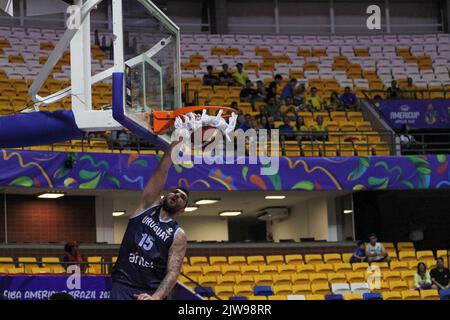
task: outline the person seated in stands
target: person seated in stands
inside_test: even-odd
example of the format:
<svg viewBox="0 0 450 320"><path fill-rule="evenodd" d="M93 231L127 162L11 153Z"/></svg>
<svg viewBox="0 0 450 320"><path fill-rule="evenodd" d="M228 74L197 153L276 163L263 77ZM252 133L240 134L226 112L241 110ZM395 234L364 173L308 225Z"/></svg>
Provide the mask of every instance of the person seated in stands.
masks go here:
<svg viewBox="0 0 450 320"><path fill-rule="evenodd" d="M270 99L276 99L277 91L281 81L282 81L282 77L280 74L276 74L273 81L270 83L266 91L266 99L267 103Z"/></svg>
<svg viewBox="0 0 450 320"><path fill-rule="evenodd" d="M240 95L240 101L243 102L254 102L257 92L253 87L253 83L249 80L247 80L245 84L245 87L241 90Z"/></svg>
<svg viewBox="0 0 450 320"><path fill-rule="evenodd" d="M223 64L222 66L222 70L219 74L219 83L220 85L224 85L233 86L234 84L234 78L232 74L228 72L228 68L229 68L227 64Z"/></svg>
<svg viewBox="0 0 450 320"><path fill-rule="evenodd" d="M314 137L318 140L323 141L327 140L327 136L328 136L327 132L327 128L323 121L323 117L321 116L317 116L316 121L313 125Z"/></svg>
<svg viewBox="0 0 450 320"><path fill-rule="evenodd" d="M363 241L357 241L355 250L351 258L350 259L350 263L355 263L366 262L365 245Z"/></svg>
<svg viewBox="0 0 450 320"><path fill-rule="evenodd" d="M240 109L239 108L237 113L238 115L236 122L236 128L238 128L244 123L245 119L245 117L242 110Z"/></svg>
<svg viewBox="0 0 450 320"><path fill-rule="evenodd" d="M273 98L272 97L262 109L262 113L266 115L275 119L279 119L281 117L280 106L278 102Z"/></svg>
<svg viewBox="0 0 450 320"><path fill-rule="evenodd" d="M430 274L427 270L425 263L421 262L417 265L417 272L414 276L414 289L419 290L427 290L432 288L432 281L430 275Z"/></svg>
<svg viewBox="0 0 450 320"><path fill-rule="evenodd" d="M390 258L387 253L382 243L378 242L378 238L375 234L371 234L369 237L369 242L366 247L366 255L368 263L373 262L390 262Z"/></svg>
<svg viewBox="0 0 450 320"><path fill-rule="evenodd" d="M356 110L357 108L358 100L355 94L354 94L349 86L348 86L344 88L344 93L341 95L340 100L341 105L347 110Z"/></svg>
<svg viewBox="0 0 450 320"><path fill-rule="evenodd" d="M78 265L80 268L80 272L83 273L86 271L87 264L81 264L81 263L86 261L86 260L82 255L79 250L79 245L77 241L73 240L72 241L66 244L64 248L65 254L62 260L64 263L63 267L67 270L68 267L72 265Z"/></svg>
<svg viewBox="0 0 450 320"><path fill-rule="evenodd" d="M238 63L236 66L237 70L233 75L234 80L235 84L241 86L245 86L247 80L249 80L248 74L247 73L243 71L243 65L242 63Z"/></svg>
<svg viewBox="0 0 450 320"><path fill-rule="evenodd" d="M450 270L444 266L444 258L440 257L436 259L436 268L432 269L430 273L431 280L432 282L432 287L433 289L442 290L450 289Z"/></svg>
<svg viewBox="0 0 450 320"><path fill-rule="evenodd" d="M391 88L390 86L387 90L387 98L390 99L398 99L400 98L402 93L398 85L396 80L392 80L391 83Z"/></svg>
<svg viewBox="0 0 450 320"><path fill-rule="evenodd" d="M255 127L253 123L253 119L252 119L250 114L246 114L244 118L244 120L242 124L240 125L239 129L243 129L241 130L246 131L250 129L254 129Z"/></svg>
<svg viewBox="0 0 450 320"><path fill-rule="evenodd" d="M306 125L302 116L297 116L296 119L296 123L295 128L294 128L297 133L297 139L298 141L302 141L302 140L310 135L310 131L308 127Z"/></svg>
<svg viewBox="0 0 450 320"><path fill-rule="evenodd" d="M333 91L330 96L330 103L327 109L329 110L327 111L334 111L343 110L339 95L338 94L336 91Z"/></svg>
<svg viewBox="0 0 450 320"><path fill-rule="evenodd" d="M321 98L317 95L318 91L316 87L312 87L310 91L310 95L307 99L307 104L309 105L310 109L310 111L315 112L313 111L318 111L322 110L323 106L323 102Z"/></svg>
<svg viewBox="0 0 450 320"><path fill-rule="evenodd" d="M296 108L294 104L293 105L293 100L291 97L287 97L285 101L285 104L281 105L280 110L281 114L282 114L289 117L295 118L296 114Z"/></svg>
<svg viewBox="0 0 450 320"><path fill-rule="evenodd" d="M293 99L295 95L294 88L296 87L297 83L297 79L293 78L285 85L281 93L280 97L280 101L281 103L285 103L287 97L289 97L292 99Z"/></svg>
<svg viewBox="0 0 450 320"><path fill-rule="evenodd" d="M274 125L273 123L266 114L261 114L259 117L259 125L255 128L258 129L262 129L269 130L274 129Z"/></svg>
<svg viewBox="0 0 450 320"><path fill-rule="evenodd" d="M215 75L213 73L213 68L210 64L208 67L207 65L207 72L203 77L203 85L215 85L219 84L219 78Z"/></svg>
<svg viewBox="0 0 450 320"><path fill-rule="evenodd" d="M264 81L258 80L256 83L257 88L256 89L255 101L266 101L267 97L267 92L263 82Z"/></svg>
<svg viewBox="0 0 450 320"><path fill-rule="evenodd" d="M408 77L406 86L401 89L402 91L402 95L403 99L417 99L417 92L418 88L414 85L413 80L411 77Z"/></svg>
<svg viewBox="0 0 450 320"><path fill-rule="evenodd" d="M283 119L283 125L282 125L278 128L280 132L280 135L284 136L285 140L295 140L295 135L294 130L290 124L290 120L289 117L285 116Z"/></svg>
<svg viewBox="0 0 450 320"><path fill-rule="evenodd" d="M236 101L232 101L230 105L230 108L232 108L236 110L239 110L238 103Z"/></svg>

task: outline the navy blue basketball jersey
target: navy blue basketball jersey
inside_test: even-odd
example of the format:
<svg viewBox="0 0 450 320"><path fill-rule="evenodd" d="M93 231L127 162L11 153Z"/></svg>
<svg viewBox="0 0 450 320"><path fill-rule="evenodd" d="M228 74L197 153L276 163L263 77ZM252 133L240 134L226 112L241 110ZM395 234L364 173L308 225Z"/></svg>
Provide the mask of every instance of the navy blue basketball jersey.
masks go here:
<svg viewBox="0 0 450 320"><path fill-rule="evenodd" d="M117 260L112 273L112 281L118 282L136 288L152 291L156 290L167 273L168 254L176 233L179 228L178 223L171 219L167 220L161 220L160 215L161 206L157 205L147 209L142 213L130 219L124 235Z"/></svg>

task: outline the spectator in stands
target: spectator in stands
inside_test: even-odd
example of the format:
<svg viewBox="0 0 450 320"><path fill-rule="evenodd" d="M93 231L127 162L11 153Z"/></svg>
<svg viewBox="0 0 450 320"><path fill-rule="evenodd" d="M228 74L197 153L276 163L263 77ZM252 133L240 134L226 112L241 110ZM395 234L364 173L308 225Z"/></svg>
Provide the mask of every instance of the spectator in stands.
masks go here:
<svg viewBox="0 0 450 320"><path fill-rule="evenodd" d="M238 111L238 115L236 123L236 128L238 128L244 123L245 119L245 117L242 110L240 108Z"/></svg>
<svg viewBox="0 0 450 320"><path fill-rule="evenodd" d="M314 134L314 138L318 140L323 141L327 140L327 136L328 136L327 132L327 128L323 121L323 117L321 116L317 116L316 121L313 125Z"/></svg>
<svg viewBox="0 0 450 320"><path fill-rule="evenodd" d="M436 268L432 269L430 273L431 280L433 284L432 285L432 289L443 290L450 289L450 270L444 266L444 260L442 257L438 257L436 261Z"/></svg>
<svg viewBox="0 0 450 320"><path fill-rule="evenodd" d="M347 86L346 88L345 86L344 93L341 95L340 100L340 101L343 107L348 110L356 110L357 108L358 99L357 98L355 94L354 94L349 86Z"/></svg>
<svg viewBox="0 0 450 320"><path fill-rule="evenodd" d="M236 101L232 101L230 105L230 107L236 110L239 110L238 103Z"/></svg>
<svg viewBox="0 0 450 320"><path fill-rule="evenodd" d="M329 111L335 111L343 109L341 108L342 106L339 95L338 94L336 91L333 91L330 96L330 100Z"/></svg>
<svg viewBox="0 0 450 320"><path fill-rule="evenodd" d="M410 77L408 77L407 80L407 84L406 86L402 88L402 97L405 99L417 99L417 89L418 89L413 83L413 79Z"/></svg>
<svg viewBox="0 0 450 320"><path fill-rule="evenodd" d="M262 109L262 113L267 116L275 119L279 119L281 116L279 102L274 99L272 99L267 102L267 103Z"/></svg>
<svg viewBox="0 0 450 320"><path fill-rule="evenodd" d="M52 294L49 298L49 300L75 300L73 296L68 293L64 292L59 292Z"/></svg>
<svg viewBox="0 0 450 320"><path fill-rule="evenodd" d="M390 99L397 99L401 97L401 91L398 85L396 80L392 80L391 85L392 86L387 89L387 98Z"/></svg>
<svg viewBox="0 0 450 320"><path fill-rule="evenodd" d="M266 101L267 97L267 92L265 87L263 81L259 80L256 83L257 87L256 90L255 101Z"/></svg>
<svg viewBox="0 0 450 320"><path fill-rule="evenodd" d="M306 99L307 90L306 89L305 83L298 83L294 89L294 94L295 94L294 98L294 102L296 105L300 105L304 103Z"/></svg>
<svg viewBox="0 0 450 320"><path fill-rule="evenodd" d="M366 253L367 261L370 262L390 262L390 258L387 253L382 243L378 242L378 238L375 234L371 234L369 237L369 242L366 247Z"/></svg>
<svg viewBox="0 0 450 320"><path fill-rule="evenodd" d="M295 140L295 135L294 130L290 124L290 120L289 117L285 116L283 119L283 124L278 128L280 132L280 135L284 136L285 140Z"/></svg>
<svg viewBox="0 0 450 320"><path fill-rule="evenodd" d="M297 141L301 141L308 136L310 131L308 127L306 125L302 116L297 116L296 120L295 131L297 131Z"/></svg>
<svg viewBox="0 0 450 320"><path fill-rule="evenodd" d="M247 80L245 84L245 87L241 90L240 95L240 101L243 102L254 102L257 92L253 87L253 85L251 81L249 80Z"/></svg>
<svg viewBox="0 0 450 320"><path fill-rule="evenodd" d="M414 289L419 290L424 290L431 289L432 283L431 277L429 272L427 272L425 263L421 262L417 265L417 272L414 277Z"/></svg>
<svg viewBox="0 0 450 320"><path fill-rule="evenodd" d="M400 141L402 152L406 154L407 153L414 152L415 146L417 142L414 137L410 133L410 129L409 125L406 125L406 124L401 127L400 132Z"/></svg>
<svg viewBox="0 0 450 320"><path fill-rule="evenodd" d="M62 260L64 263L63 267L67 270L68 266L74 265L78 265L80 268L81 273L84 273L86 269L86 264L81 264L81 263L86 261L86 260L82 255L79 250L79 245L77 241L73 240L72 241L66 244L64 248L65 253L66 253Z"/></svg>
<svg viewBox="0 0 450 320"><path fill-rule="evenodd" d="M285 116L292 117L294 120L296 116L296 108L294 104L293 105L293 100L290 96L286 97L285 104L281 105L280 110L281 114Z"/></svg>
<svg viewBox="0 0 450 320"><path fill-rule="evenodd" d="M321 98L317 95L318 91L316 87L312 87L310 91L310 95L307 99L307 104L309 105L310 109L310 111L318 111L322 110L323 106L323 102Z"/></svg>
<svg viewBox="0 0 450 320"><path fill-rule="evenodd" d="M273 81L269 84L268 89L267 87L266 101L268 101L271 99L276 99L277 91L278 87L280 84L282 80L282 76L280 74L276 74Z"/></svg>
<svg viewBox="0 0 450 320"><path fill-rule="evenodd" d="M289 97L292 99L294 99L295 95L294 88L296 87L297 83L297 79L293 78L286 84L281 93L280 97L280 101L281 103L285 103L287 97Z"/></svg>
<svg viewBox="0 0 450 320"><path fill-rule="evenodd" d="M207 65L207 72L203 77L203 85L215 85L219 84L219 78L215 75L213 73L213 66L209 65L208 67Z"/></svg>
<svg viewBox="0 0 450 320"><path fill-rule="evenodd" d="M233 75L234 80L236 84L241 86L245 86L246 82L249 78L247 73L243 71L243 65L242 63L238 63L236 66L237 70Z"/></svg>
<svg viewBox="0 0 450 320"><path fill-rule="evenodd" d="M233 86L234 84L234 79L232 74L228 72L228 64L223 64L222 66L222 70L219 74L219 83L220 85L224 85Z"/></svg>
<svg viewBox="0 0 450 320"><path fill-rule="evenodd" d="M274 126L273 121L271 121L267 115L260 115L259 118L259 124L257 128L258 129L262 129L269 130L274 129Z"/></svg>
<svg viewBox="0 0 450 320"><path fill-rule="evenodd" d="M357 241L355 250L351 258L350 259L350 263L357 263L364 262L366 261L365 246L364 242L362 241Z"/></svg>
<svg viewBox="0 0 450 320"><path fill-rule="evenodd" d="M244 118L244 122L240 125L239 129L243 129L241 130L246 131L250 129L254 129L255 127L253 123L253 121L250 114L246 114Z"/></svg>

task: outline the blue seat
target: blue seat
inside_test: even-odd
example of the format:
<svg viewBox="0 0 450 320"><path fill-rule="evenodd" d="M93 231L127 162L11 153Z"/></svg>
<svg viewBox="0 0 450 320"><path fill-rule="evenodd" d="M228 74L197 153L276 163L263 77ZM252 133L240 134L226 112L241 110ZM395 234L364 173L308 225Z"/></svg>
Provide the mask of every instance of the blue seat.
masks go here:
<svg viewBox="0 0 450 320"><path fill-rule="evenodd" d="M440 293L440 299L443 300L450 300L450 289L445 289L447 290L440 290L439 295Z"/></svg>
<svg viewBox="0 0 450 320"><path fill-rule="evenodd" d="M343 300L343 296L340 294L329 294L325 296L325 300Z"/></svg>
<svg viewBox="0 0 450 320"><path fill-rule="evenodd" d="M383 300L382 297L381 293L377 292L372 292L374 293L363 293L363 300Z"/></svg>
<svg viewBox="0 0 450 320"><path fill-rule="evenodd" d="M208 297L206 298L212 297L214 296L214 292L212 288L210 287L208 287L196 286L195 290L196 291L194 292L203 297Z"/></svg>
<svg viewBox="0 0 450 320"><path fill-rule="evenodd" d="M254 296L269 296L274 295L273 291L271 287L272 286L254 286L253 292L254 294Z"/></svg>
<svg viewBox="0 0 450 320"><path fill-rule="evenodd" d="M228 299L231 300L248 300L247 297L243 296L232 296Z"/></svg>

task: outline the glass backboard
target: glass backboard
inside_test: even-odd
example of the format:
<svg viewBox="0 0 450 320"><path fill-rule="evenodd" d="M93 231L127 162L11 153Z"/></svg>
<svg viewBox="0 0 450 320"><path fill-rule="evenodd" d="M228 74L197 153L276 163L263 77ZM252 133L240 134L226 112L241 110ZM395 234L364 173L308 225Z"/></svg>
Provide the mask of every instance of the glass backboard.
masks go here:
<svg viewBox="0 0 450 320"><path fill-rule="evenodd" d="M152 111L173 110L181 107L181 93L179 45L180 41L180 35L179 28L161 11L151 1L145 0L123 1L123 28L124 42L125 72L124 113L125 117L142 127L151 132L150 117Z"/></svg>

